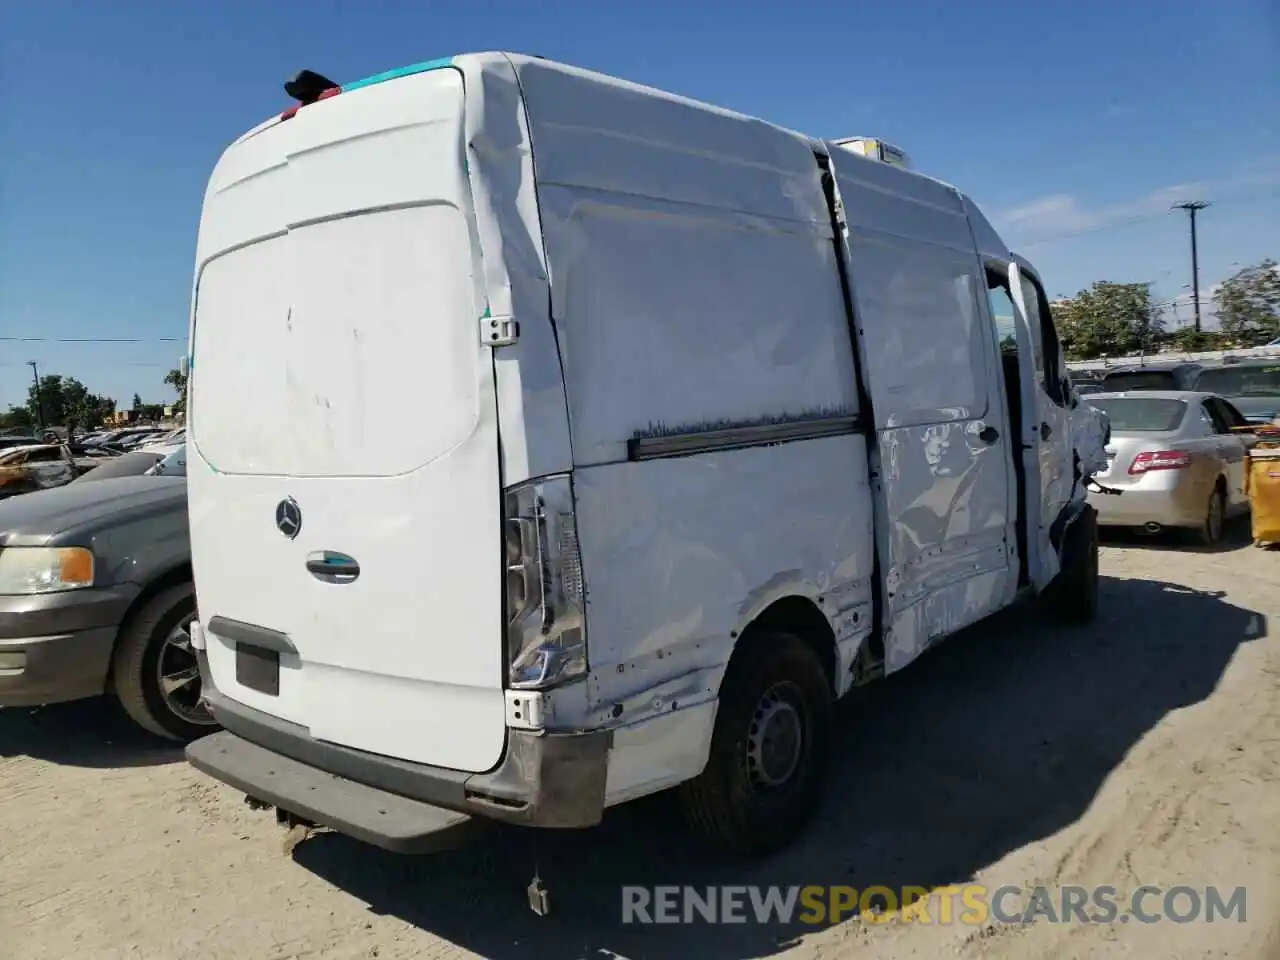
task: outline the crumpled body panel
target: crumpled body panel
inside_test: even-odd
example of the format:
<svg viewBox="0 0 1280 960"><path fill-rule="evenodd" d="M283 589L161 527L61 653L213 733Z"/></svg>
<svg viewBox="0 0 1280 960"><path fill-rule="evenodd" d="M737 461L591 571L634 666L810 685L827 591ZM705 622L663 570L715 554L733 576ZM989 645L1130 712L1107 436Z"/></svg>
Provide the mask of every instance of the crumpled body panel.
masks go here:
<svg viewBox="0 0 1280 960"><path fill-rule="evenodd" d="M1108 462L1105 449L1110 430L1109 418L1102 410L1082 401L1076 404L1070 415L1072 439L1080 470L1086 478L1105 470Z"/></svg>
<svg viewBox="0 0 1280 960"><path fill-rule="evenodd" d="M858 435L641 463L621 463L578 470L575 488L590 620L590 671L585 726L623 724L715 699L735 639L742 630L779 598L797 595L811 599L831 622L838 648L837 685L841 692L849 686L849 666L871 626L873 536L864 439Z"/></svg>

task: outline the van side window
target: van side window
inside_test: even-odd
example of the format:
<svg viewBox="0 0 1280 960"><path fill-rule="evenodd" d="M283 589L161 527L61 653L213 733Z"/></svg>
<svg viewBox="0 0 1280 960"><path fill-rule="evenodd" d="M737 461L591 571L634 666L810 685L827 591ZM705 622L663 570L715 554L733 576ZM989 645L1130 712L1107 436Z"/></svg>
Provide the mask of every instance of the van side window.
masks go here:
<svg viewBox="0 0 1280 960"><path fill-rule="evenodd" d="M1036 373L1046 394L1059 406L1067 406L1070 397L1061 349L1047 300L1038 283L1024 273L1019 273L1023 297L1028 313L1028 321L1033 337L1037 341Z"/></svg>
<svg viewBox="0 0 1280 960"><path fill-rule="evenodd" d="M1018 350L1013 304L1007 289L1007 279L1003 285L992 271L988 271L988 297L1000 350L1002 354L1016 354Z"/></svg>
<svg viewBox="0 0 1280 960"><path fill-rule="evenodd" d="M902 426L951 422L984 416L987 412L987 378L995 375L989 364L989 335L980 297L986 295L973 258L949 247L860 232L853 234L854 283L867 353L877 358L876 372L869 378L878 426Z"/></svg>
<svg viewBox="0 0 1280 960"><path fill-rule="evenodd" d="M1000 342L1002 355L1016 355L1018 351L1014 318L1014 310L1009 275L1005 269L988 265L986 272L993 317ZM1028 319L1034 372L1037 380L1044 382L1044 355L1041 345L1041 337L1034 315Z"/></svg>

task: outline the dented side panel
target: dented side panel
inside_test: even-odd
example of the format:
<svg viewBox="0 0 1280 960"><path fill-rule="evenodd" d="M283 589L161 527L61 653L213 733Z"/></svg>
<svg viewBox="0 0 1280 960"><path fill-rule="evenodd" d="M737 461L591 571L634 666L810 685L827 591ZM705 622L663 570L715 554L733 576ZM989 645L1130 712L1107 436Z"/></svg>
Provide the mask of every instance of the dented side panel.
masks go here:
<svg viewBox="0 0 1280 960"><path fill-rule="evenodd" d="M573 464L557 334L550 307L550 283L547 270L528 121L515 68L506 56L459 57L459 64L467 73L465 113L468 175L476 214L475 225L485 293L484 311L492 320L514 320L518 334L516 341L493 352L499 415L503 482L509 487L537 477L570 471Z"/></svg>
<svg viewBox="0 0 1280 960"><path fill-rule="evenodd" d="M857 414L857 389L829 213L810 142L798 135L653 91L539 60L515 60L525 104L550 292L575 468L623 461L633 438L671 431L695 432L786 418ZM550 382L539 364L530 375Z"/></svg>
<svg viewBox="0 0 1280 960"><path fill-rule="evenodd" d="M774 602L789 596L809 597L827 617L837 638L837 690L847 689L854 654L871 629L872 523L864 438L847 436L644 463L622 463L578 470L575 486L587 597L591 669L577 718L557 703L557 723L588 727L623 725L713 700L738 634Z"/></svg>
<svg viewBox="0 0 1280 960"><path fill-rule="evenodd" d="M837 187L847 222L846 240L867 391L872 397L878 445L877 509L884 528L885 670L891 673L908 665L936 641L1006 606L1016 594L1016 492L1013 457L1018 440L1008 421L994 331L985 310L985 286L962 199L950 187L856 156L833 153Z"/></svg>

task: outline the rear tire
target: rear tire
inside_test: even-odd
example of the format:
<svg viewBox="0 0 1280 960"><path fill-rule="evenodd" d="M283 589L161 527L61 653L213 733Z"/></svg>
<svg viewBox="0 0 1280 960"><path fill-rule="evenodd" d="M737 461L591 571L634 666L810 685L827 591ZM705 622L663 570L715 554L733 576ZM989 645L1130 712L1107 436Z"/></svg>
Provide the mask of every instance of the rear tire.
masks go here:
<svg viewBox="0 0 1280 960"><path fill-rule="evenodd" d="M1212 547L1222 542L1225 528L1226 499L1221 480L1219 480L1210 496L1204 519L1200 527L1194 531L1196 542L1203 546Z"/></svg>
<svg viewBox="0 0 1280 960"><path fill-rule="evenodd" d="M1097 616L1099 604L1099 553L1097 515L1092 507L1084 505L1080 516L1066 529L1062 555L1062 566L1059 573L1049 586L1046 598L1049 611L1056 621L1071 624L1085 624L1093 621Z"/></svg>
<svg viewBox="0 0 1280 960"><path fill-rule="evenodd" d="M681 803L691 828L712 844L735 854L764 855L788 845L805 827L821 801L829 767L832 717L831 684L815 652L799 637L781 631L763 630L746 634L731 659L722 684L708 762L702 774L680 788Z"/></svg>
<svg viewBox="0 0 1280 960"><path fill-rule="evenodd" d="M217 725L207 707L200 706L200 681L187 630L196 613L194 586L190 583L183 583L163 590L132 615L122 628L113 658L113 680L116 697L134 722L154 735L181 742L187 742L217 730Z"/></svg>

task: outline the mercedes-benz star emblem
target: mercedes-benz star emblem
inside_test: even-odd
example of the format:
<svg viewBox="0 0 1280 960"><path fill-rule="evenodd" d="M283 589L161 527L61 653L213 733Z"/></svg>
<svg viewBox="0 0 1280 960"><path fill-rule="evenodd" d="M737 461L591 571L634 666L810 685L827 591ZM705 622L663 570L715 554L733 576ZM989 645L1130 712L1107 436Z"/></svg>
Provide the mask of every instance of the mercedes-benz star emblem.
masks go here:
<svg viewBox="0 0 1280 960"><path fill-rule="evenodd" d="M291 540L296 538L300 532L302 524L302 514L296 501L291 497L287 497L278 504L275 513L276 526L284 536Z"/></svg>

